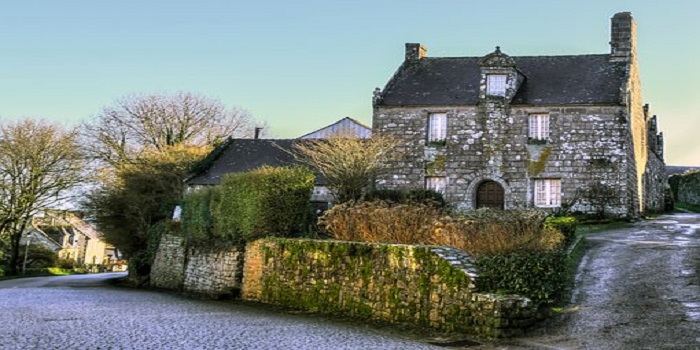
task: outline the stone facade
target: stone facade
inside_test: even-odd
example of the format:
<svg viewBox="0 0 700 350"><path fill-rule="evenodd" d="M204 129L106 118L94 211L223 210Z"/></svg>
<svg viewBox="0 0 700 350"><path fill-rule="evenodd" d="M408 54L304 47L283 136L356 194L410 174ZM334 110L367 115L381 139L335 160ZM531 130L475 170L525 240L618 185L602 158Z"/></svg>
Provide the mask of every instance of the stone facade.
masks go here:
<svg viewBox="0 0 700 350"><path fill-rule="evenodd" d="M463 253L452 248L423 246L372 244L352 242L279 239L265 239L247 244L244 277L242 296L246 299L280 305L309 311L371 319L454 332L460 332L489 337L501 337L518 333L536 320L536 307L529 299L517 296L499 296L475 292L475 281L478 277L470 258Z"/></svg>
<svg viewBox="0 0 700 350"><path fill-rule="evenodd" d="M636 57L636 28L630 13L619 13L612 18L611 55L511 57L497 50L481 58L428 58L424 45L406 44L406 60L382 92L375 93L373 124L374 132L400 139L399 159L387 164L388 172L378 179L378 186L385 188L430 188L429 179L440 178L440 189L448 201L463 209L479 208L484 184L490 181L501 194L500 208L537 207L556 208L569 205L573 211L595 212L601 205L607 214L637 218L643 211L663 209L664 180L663 139L656 131L656 116L649 118L648 105L642 106L641 87ZM431 117L445 114L446 126L443 140L432 140ZM494 93L489 86L492 76L503 76L502 91ZM549 202L538 200L546 189ZM537 128L547 128L547 133L538 134Z"/></svg>

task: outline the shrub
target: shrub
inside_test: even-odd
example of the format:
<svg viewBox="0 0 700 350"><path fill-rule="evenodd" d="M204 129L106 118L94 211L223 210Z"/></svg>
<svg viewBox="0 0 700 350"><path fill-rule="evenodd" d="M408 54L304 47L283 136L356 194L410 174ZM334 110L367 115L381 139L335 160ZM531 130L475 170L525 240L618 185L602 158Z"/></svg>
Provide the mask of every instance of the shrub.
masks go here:
<svg viewBox="0 0 700 350"><path fill-rule="evenodd" d="M576 230L578 222L575 217L548 217L545 221L545 227L550 227L559 231L564 235L565 241L565 245L568 245L573 242L576 236Z"/></svg>
<svg viewBox="0 0 700 350"><path fill-rule="evenodd" d="M475 256L491 255L499 253L522 251L550 251L561 247L564 240L563 235L555 229L543 225L546 216L544 212L532 210L510 211L480 210L456 216L442 216L442 210L432 205L422 203L398 204L381 201L346 203L335 206L325 213L319 222L335 239L355 241L413 244L426 244L452 246Z"/></svg>
<svg viewBox="0 0 700 350"><path fill-rule="evenodd" d="M56 267L69 270L72 269L77 266L77 264L74 259L63 258L59 258L56 264Z"/></svg>
<svg viewBox="0 0 700 350"><path fill-rule="evenodd" d="M42 245L38 244L30 244L29 247L26 258L27 267L36 268L44 268L54 266L56 265L58 257L56 252ZM21 253L23 258L25 252L23 248Z"/></svg>
<svg viewBox="0 0 700 350"><path fill-rule="evenodd" d="M502 294L517 294L529 297L537 302L550 302L554 300L558 293L564 290L567 284L567 257L565 253L558 251L552 252L510 253L481 257L474 262L480 273L477 282L478 289L483 292L490 292Z"/></svg>
<svg viewBox="0 0 700 350"><path fill-rule="evenodd" d="M221 182L220 192L213 196L211 200L211 210L213 218L213 235L217 237L232 238L239 238L243 240L251 240L266 236L289 236L300 233L307 228L311 217L310 196L313 188L315 177L310 170L300 167L262 167L255 170L244 173L226 175Z"/></svg>
<svg viewBox="0 0 700 350"><path fill-rule="evenodd" d="M440 216L441 212L437 207L419 203L413 204L395 204L384 201L364 201L359 203L349 202L337 205L327 211L320 219L320 225L333 237L341 240L371 242L402 243L408 244L421 243L428 243L434 221Z"/></svg>
<svg viewBox="0 0 700 350"><path fill-rule="evenodd" d="M365 197L365 201L377 201L381 200L393 203L400 203L404 204L417 203L431 204L441 208L447 208L447 203L441 193L432 190L418 189L408 190L381 189L379 190L374 190L368 193Z"/></svg>
<svg viewBox="0 0 700 350"><path fill-rule="evenodd" d="M211 211L211 201L212 197L219 188L213 187L203 188L185 195L182 202L182 231L187 239L191 241L205 241L211 238L213 221Z"/></svg>

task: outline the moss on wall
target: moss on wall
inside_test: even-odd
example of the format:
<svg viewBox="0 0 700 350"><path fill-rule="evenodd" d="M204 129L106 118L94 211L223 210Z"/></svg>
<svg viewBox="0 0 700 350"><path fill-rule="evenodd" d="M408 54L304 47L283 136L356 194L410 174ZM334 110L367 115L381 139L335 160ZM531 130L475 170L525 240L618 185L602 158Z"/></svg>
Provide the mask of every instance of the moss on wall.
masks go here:
<svg viewBox="0 0 700 350"><path fill-rule="evenodd" d="M497 337L512 331L513 326L531 322L534 312L532 304L513 302L527 298L493 296L476 293L473 269L469 257L454 249L441 247L377 244L323 240L280 239L267 239L254 242L247 247L243 292L245 298L308 311L378 320L448 331L469 333L489 337Z"/></svg>
<svg viewBox="0 0 700 350"><path fill-rule="evenodd" d="M551 147L545 147L540 153L538 159L533 161L532 159L528 159L528 167L527 165L528 172L531 176L535 176L541 174L545 169L546 164L549 158L551 151Z"/></svg>

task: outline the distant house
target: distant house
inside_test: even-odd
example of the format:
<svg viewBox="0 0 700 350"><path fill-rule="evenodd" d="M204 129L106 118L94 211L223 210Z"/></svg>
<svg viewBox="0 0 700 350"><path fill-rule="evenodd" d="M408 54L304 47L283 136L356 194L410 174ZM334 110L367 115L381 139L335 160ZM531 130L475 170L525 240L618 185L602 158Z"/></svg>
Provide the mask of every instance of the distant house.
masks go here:
<svg viewBox="0 0 700 350"><path fill-rule="evenodd" d="M91 225L83 220L78 212L64 211L46 211L42 217L35 217L33 221L33 226L38 231L43 233L58 245L57 249L59 258L74 260L79 266L85 264L90 265L102 264L107 265L113 263L118 259L118 253L114 247L102 240L100 233Z"/></svg>
<svg viewBox="0 0 700 350"><path fill-rule="evenodd" d="M335 135L350 136L357 138L369 138L372 134L371 128L356 120L350 117L346 117L332 124L318 130L311 132L299 137L301 139L322 139L331 137Z"/></svg>
<svg viewBox="0 0 700 350"><path fill-rule="evenodd" d="M371 129L363 124L349 117L345 117L337 122L304 135L296 139L230 139L211 153L198 169L184 180L190 189L206 186L218 185L225 174L245 172L264 166L287 166L300 164L292 154L294 144L307 139L321 139L337 135L366 138L371 136ZM315 185L311 200L321 207L334 201L334 197L326 186L326 182L322 175L317 173Z"/></svg>
<svg viewBox="0 0 700 350"><path fill-rule="evenodd" d="M39 228L35 226L32 221L28 228L22 236L19 244L23 246L27 244L39 245L43 246L57 253L62 247L57 238L48 234Z"/></svg>

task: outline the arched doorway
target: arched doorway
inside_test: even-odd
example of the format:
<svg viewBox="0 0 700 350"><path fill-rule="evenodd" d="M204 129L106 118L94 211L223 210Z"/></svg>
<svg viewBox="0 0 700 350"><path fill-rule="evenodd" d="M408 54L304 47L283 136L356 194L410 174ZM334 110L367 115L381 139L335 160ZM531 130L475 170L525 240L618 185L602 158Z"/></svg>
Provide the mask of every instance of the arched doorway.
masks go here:
<svg viewBox="0 0 700 350"><path fill-rule="evenodd" d="M494 181L488 180L481 183L477 189L476 204L476 208L485 208L504 209L504 190L502 186Z"/></svg>

